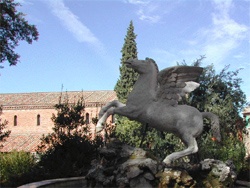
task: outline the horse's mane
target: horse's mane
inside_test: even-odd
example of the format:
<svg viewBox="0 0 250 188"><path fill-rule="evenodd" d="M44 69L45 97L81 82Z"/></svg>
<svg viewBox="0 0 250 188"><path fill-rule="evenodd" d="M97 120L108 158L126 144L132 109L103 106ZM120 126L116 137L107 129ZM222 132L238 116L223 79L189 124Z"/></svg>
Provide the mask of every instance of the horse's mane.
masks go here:
<svg viewBox="0 0 250 188"><path fill-rule="evenodd" d="M159 73L159 69L158 66L154 60L150 58L147 58L144 60L149 61L154 64L157 71L157 73Z"/></svg>

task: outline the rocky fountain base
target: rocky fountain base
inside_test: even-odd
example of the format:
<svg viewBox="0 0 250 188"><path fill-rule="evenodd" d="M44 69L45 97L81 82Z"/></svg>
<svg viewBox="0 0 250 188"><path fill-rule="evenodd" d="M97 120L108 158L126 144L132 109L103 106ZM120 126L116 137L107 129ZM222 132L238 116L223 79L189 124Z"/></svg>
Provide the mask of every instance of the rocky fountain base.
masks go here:
<svg viewBox="0 0 250 188"><path fill-rule="evenodd" d="M185 163L176 165L166 166L141 148L135 148L125 144L123 144L118 140L114 139L104 148L99 148L100 158L101 159L92 161L92 167L85 178L88 187L162 187L233 187L236 177L233 164L229 161L225 163L221 161L212 159L207 159L197 164L192 165Z"/></svg>

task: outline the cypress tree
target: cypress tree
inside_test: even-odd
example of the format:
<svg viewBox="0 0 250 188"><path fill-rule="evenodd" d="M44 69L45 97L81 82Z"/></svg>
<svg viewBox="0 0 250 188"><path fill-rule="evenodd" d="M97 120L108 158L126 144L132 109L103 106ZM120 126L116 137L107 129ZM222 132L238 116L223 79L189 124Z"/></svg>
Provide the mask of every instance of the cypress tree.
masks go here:
<svg viewBox="0 0 250 188"><path fill-rule="evenodd" d="M136 73L133 69L129 68L128 69L124 63L124 62L131 58L136 60L137 56L137 49L136 42L135 40L137 35L134 32L134 28L133 23L131 20L126 35L124 39L124 44L121 51L122 55L120 68L120 76L116 84L114 89L117 95L119 101L126 103L128 95L132 91L134 84L138 78L138 73ZM122 116L117 116L116 127L115 133L118 138L123 141L127 143L138 147L141 139L140 133L141 129L141 125L140 123L135 121L131 121L127 118Z"/></svg>
<svg viewBox="0 0 250 188"><path fill-rule="evenodd" d="M137 35L134 32L134 28L133 23L131 20L129 26L127 30L127 34L124 40L125 41L121 51L122 55L121 62L120 68L119 66L120 72L120 77L118 80L114 89L116 93L118 98L121 102L125 103L129 93L131 92L134 84L138 78L138 73L137 73L132 69L125 66L124 62L131 58L133 59L137 58L137 49L136 42L135 40Z"/></svg>

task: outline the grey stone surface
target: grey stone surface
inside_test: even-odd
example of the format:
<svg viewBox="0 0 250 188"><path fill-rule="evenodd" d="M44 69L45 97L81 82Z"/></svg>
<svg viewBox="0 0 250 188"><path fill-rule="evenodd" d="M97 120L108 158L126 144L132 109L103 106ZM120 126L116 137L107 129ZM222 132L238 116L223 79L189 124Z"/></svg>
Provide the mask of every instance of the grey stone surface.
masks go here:
<svg viewBox="0 0 250 188"><path fill-rule="evenodd" d="M211 174L214 176L218 177L220 182L222 182L227 181L225 180L229 178L235 180L236 180L237 177L235 171L234 173L234 169L227 164L219 160L211 159L205 159L205 160L201 162L201 169L204 170L211 170ZM231 162L230 164L232 164Z"/></svg>

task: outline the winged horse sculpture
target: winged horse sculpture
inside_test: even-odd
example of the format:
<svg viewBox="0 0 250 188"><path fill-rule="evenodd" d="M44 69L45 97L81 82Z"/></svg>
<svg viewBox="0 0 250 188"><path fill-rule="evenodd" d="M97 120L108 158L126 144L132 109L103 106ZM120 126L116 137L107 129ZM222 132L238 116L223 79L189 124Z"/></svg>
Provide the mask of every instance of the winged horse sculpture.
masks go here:
<svg viewBox="0 0 250 188"><path fill-rule="evenodd" d="M110 115L117 114L127 117L132 120L136 120L142 123L146 124L159 130L169 132L174 134L180 138L187 148L181 151L175 152L167 156L163 161L164 163L169 164L173 161L180 158L197 152L198 150L196 139L203 132L203 118L207 118L211 119L211 128L214 136L219 142L221 139L219 121L218 117L214 114L210 112L201 112L192 106L184 105L178 105L178 101L187 93L189 93L200 86L195 82L202 72L204 70L200 67L188 66L176 66L164 69L159 72L158 67L153 59L147 58L144 60L130 59L125 62L126 66L133 69L139 73L139 77L127 99L126 105L116 100L109 103L102 108L99 114L99 120L96 127L96 131L99 132L103 129L106 121Z"/></svg>

